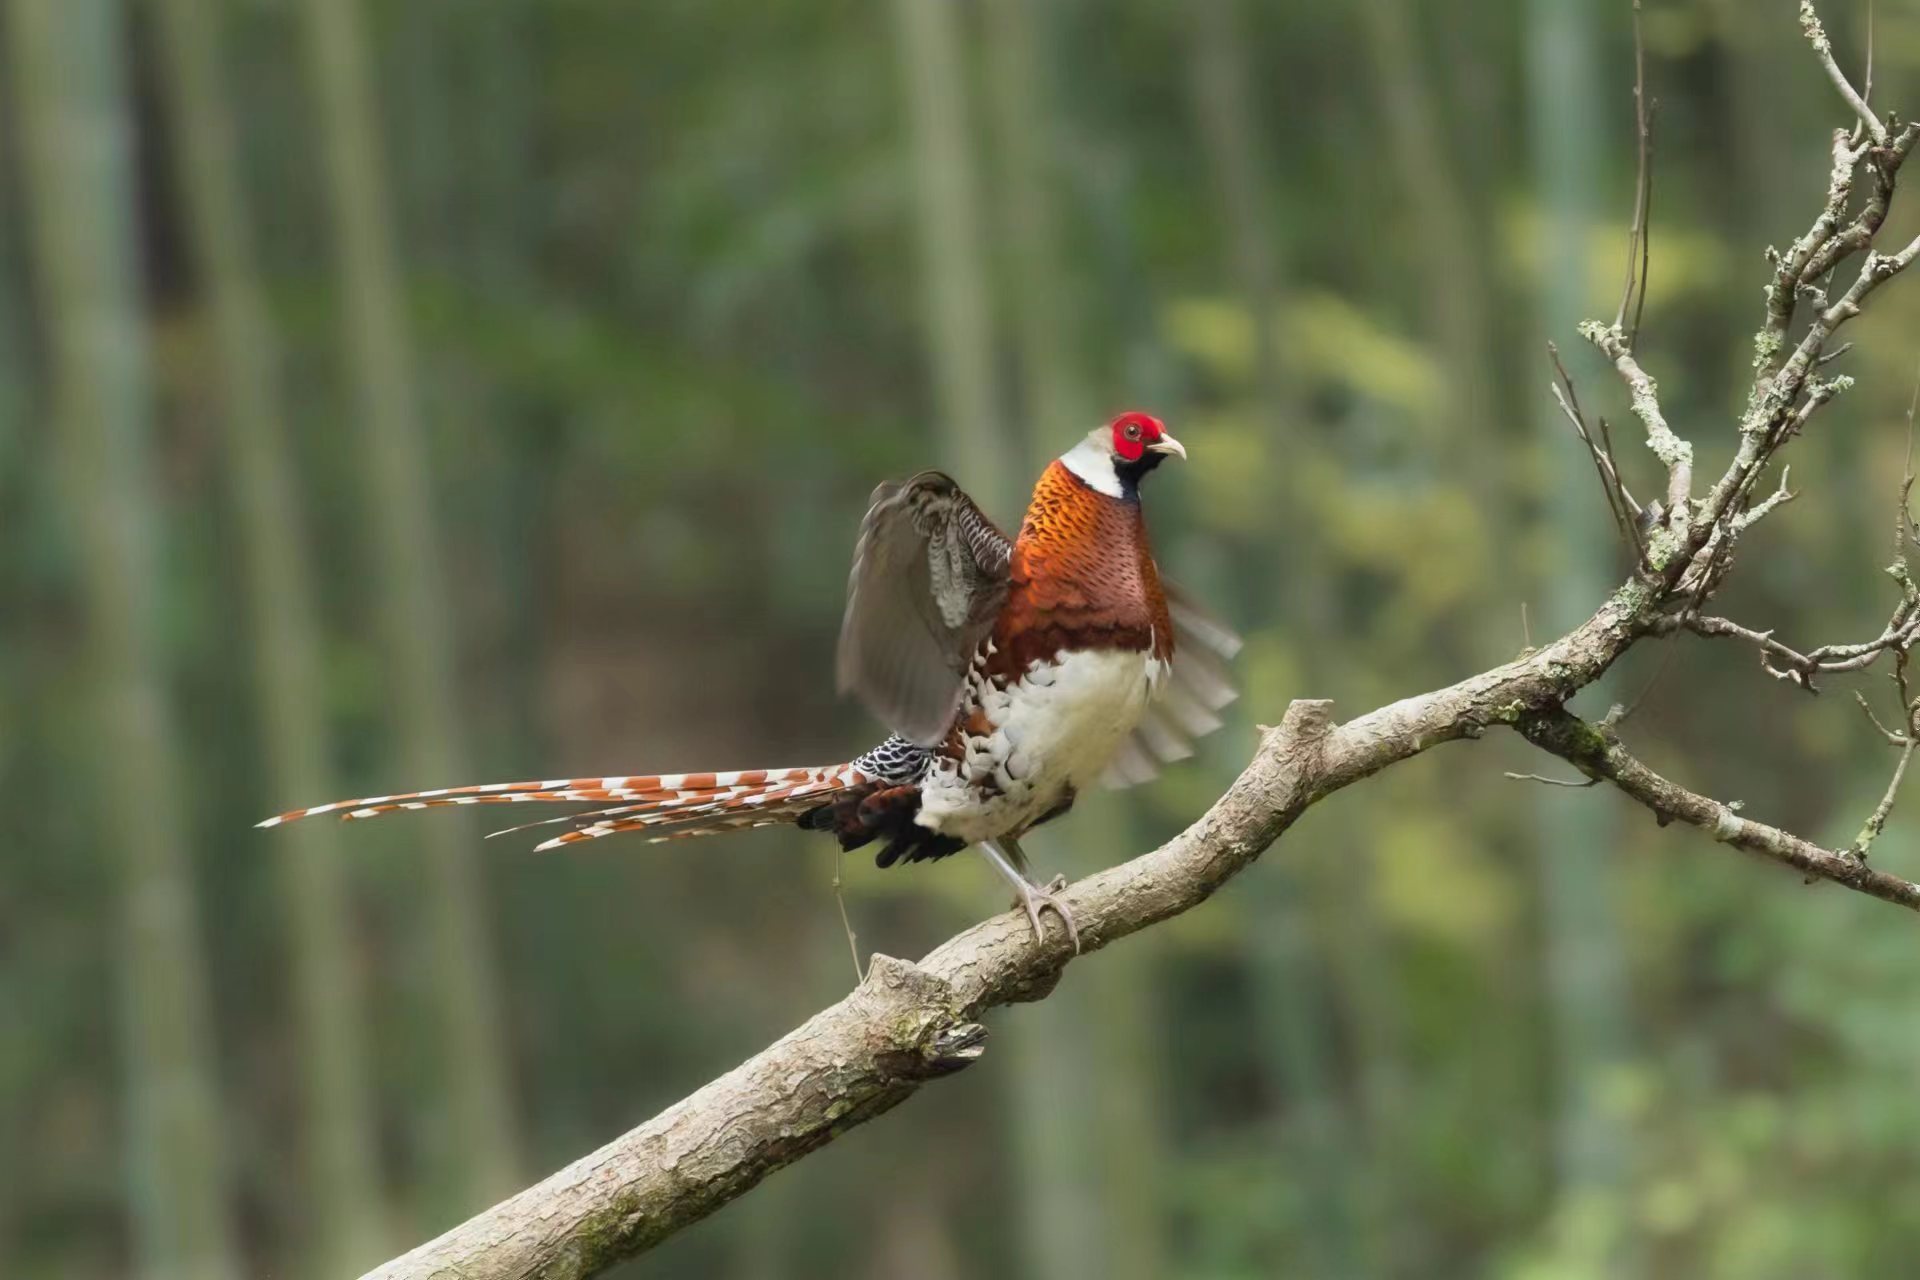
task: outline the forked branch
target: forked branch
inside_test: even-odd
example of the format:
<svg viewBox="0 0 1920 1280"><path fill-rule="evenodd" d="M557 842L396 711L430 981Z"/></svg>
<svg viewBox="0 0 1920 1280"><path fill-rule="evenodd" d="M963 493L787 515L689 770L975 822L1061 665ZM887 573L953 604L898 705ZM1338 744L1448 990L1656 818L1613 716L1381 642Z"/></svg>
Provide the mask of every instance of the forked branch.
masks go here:
<svg viewBox="0 0 1920 1280"><path fill-rule="evenodd" d="M1590 724L1562 708L1524 717L1519 727L1529 741L1574 765L1589 777L1607 781L1653 813L1661 825L1678 820L1700 829L1717 841L1785 865L1815 879L1833 882L1912 910L1920 911L1920 885L1870 868L1859 849L1830 850L1780 828L1744 817L1738 804L1725 803L1699 795L1663 777L1626 751L1610 728Z"/></svg>

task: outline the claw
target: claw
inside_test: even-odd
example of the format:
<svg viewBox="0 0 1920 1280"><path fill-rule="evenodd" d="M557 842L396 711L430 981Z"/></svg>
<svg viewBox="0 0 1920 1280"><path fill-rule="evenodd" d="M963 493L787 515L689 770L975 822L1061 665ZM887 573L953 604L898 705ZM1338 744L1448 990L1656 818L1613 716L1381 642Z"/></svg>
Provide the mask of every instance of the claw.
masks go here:
<svg viewBox="0 0 1920 1280"><path fill-rule="evenodd" d="M1051 910L1062 922L1076 955L1082 951L1077 926L1070 909L1055 895L1065 888L1068 879L1060 874L1043 889L1029 881L1023 871L1026 862L1015 839L1010 836L982 842L980 847L995 867L1019 893L1015 905L1023 909L1029 921L1037 944L1046 945L1046 934L1040 918L1043 911Z"/></svg>
<svg viewBox="0 0 1920 1280"><path fill-rule="evenodd" d="M1017 905L1023 908L1032 928L1036 943L1044 946L1047 940L1040 913L1050 910L1061 920L1076 955L1081 950L1076 921L1069 907L1055 894L1066 886L1065 876L1058 876L1044 889L1024 884Z"/></svg>

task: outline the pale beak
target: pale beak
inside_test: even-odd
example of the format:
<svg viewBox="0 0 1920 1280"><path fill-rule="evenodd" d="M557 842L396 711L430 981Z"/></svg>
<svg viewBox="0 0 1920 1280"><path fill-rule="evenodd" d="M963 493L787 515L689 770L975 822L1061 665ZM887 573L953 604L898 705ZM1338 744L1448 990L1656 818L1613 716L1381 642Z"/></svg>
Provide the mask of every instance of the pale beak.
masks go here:
<svg viewBox="0 0 1920 1280"><path fill-rule="evenodd" d="M1184 445L1169 434L1162 434L1161 438L1148 446L1151 451L1164 454L1175 455L1183 460L1187 460L1187 451Z"/></svg>

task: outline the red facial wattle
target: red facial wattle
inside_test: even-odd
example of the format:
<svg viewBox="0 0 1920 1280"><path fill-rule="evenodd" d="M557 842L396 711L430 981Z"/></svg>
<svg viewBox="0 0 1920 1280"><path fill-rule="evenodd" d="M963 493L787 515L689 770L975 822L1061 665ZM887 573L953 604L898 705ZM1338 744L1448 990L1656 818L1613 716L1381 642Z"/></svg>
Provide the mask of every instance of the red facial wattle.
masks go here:
<svg viewBox="0 0 1920 1280"><path fill-rule="evenodd" d="M1159 420L1145 413L1129 412L1116 417L1111 424L1112 445L1115 455L1124 461L1131 463L1140 461L1149 447L1161 441L1164 436L1164 427Z"/></svg>

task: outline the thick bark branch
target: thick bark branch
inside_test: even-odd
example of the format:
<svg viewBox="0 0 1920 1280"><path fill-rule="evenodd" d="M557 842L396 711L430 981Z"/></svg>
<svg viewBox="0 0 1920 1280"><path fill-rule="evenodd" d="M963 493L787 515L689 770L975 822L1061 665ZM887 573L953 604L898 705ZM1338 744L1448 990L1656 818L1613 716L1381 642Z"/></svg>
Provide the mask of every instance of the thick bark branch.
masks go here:
<svg viewBox="0 0 1920 1280"><path fill-rule="evenodd" d="M1034 944L1023 916L1008 912L963 931L915 964L876 955L867 979L855 991L749 1061L606 1146L373 1273L368 1278L582 1278L646 1249L719 1208L771 1173L901 1102L926 1082L968 1065L983 1053L985 1032L977 1020L993 1006L1045 998L1073 956L1056 931L1045 949ZM1328 701L1296 701L1280 727L1266 731L1252 762L1220 800L1186 831L1153 852L1083 879L1065 890L1087 953L1197 906L1267 849L1311 804L1402 759L1557 705L1602 674L1640 632L1644 591L1624 587L1587 623L1539 651L1449 687L1400 701L1336 727Z"/></svg>
<svg viewBox="0 0 1920 1280"><path fill-rule="evenodd" d="M1045 948L1034 944L1023 916L1009 912L971 927L915 963L878 956L860 987L758 1055L610 1144L369 1275L367 1280L583 1278L644 1251L748 1191L764 1177L900 1103L929 1081L965 1067L984 1053L986 1032L978 1020L994 1006L1046 998L1073 956L1057 931ZM1588 773L1611 781L1662 815L1699 825L1718 839L1918 911L1920 887L1869 869L1862 860L1750 820L1661 778L1562 708L1568 698L1597 679L1636 640L1657 626L1658 593L1637 580L1619 589L1598 613L1566 636L1503 666L1335 726L1329 701L1295 701L1280 727L1266 730L1253 760L1222 798L1186 831L1154 851L1086 878L1064 890L1087 953L1197 906L1267 849L1315 802L1431 747L1508 724Z"/></svg>

